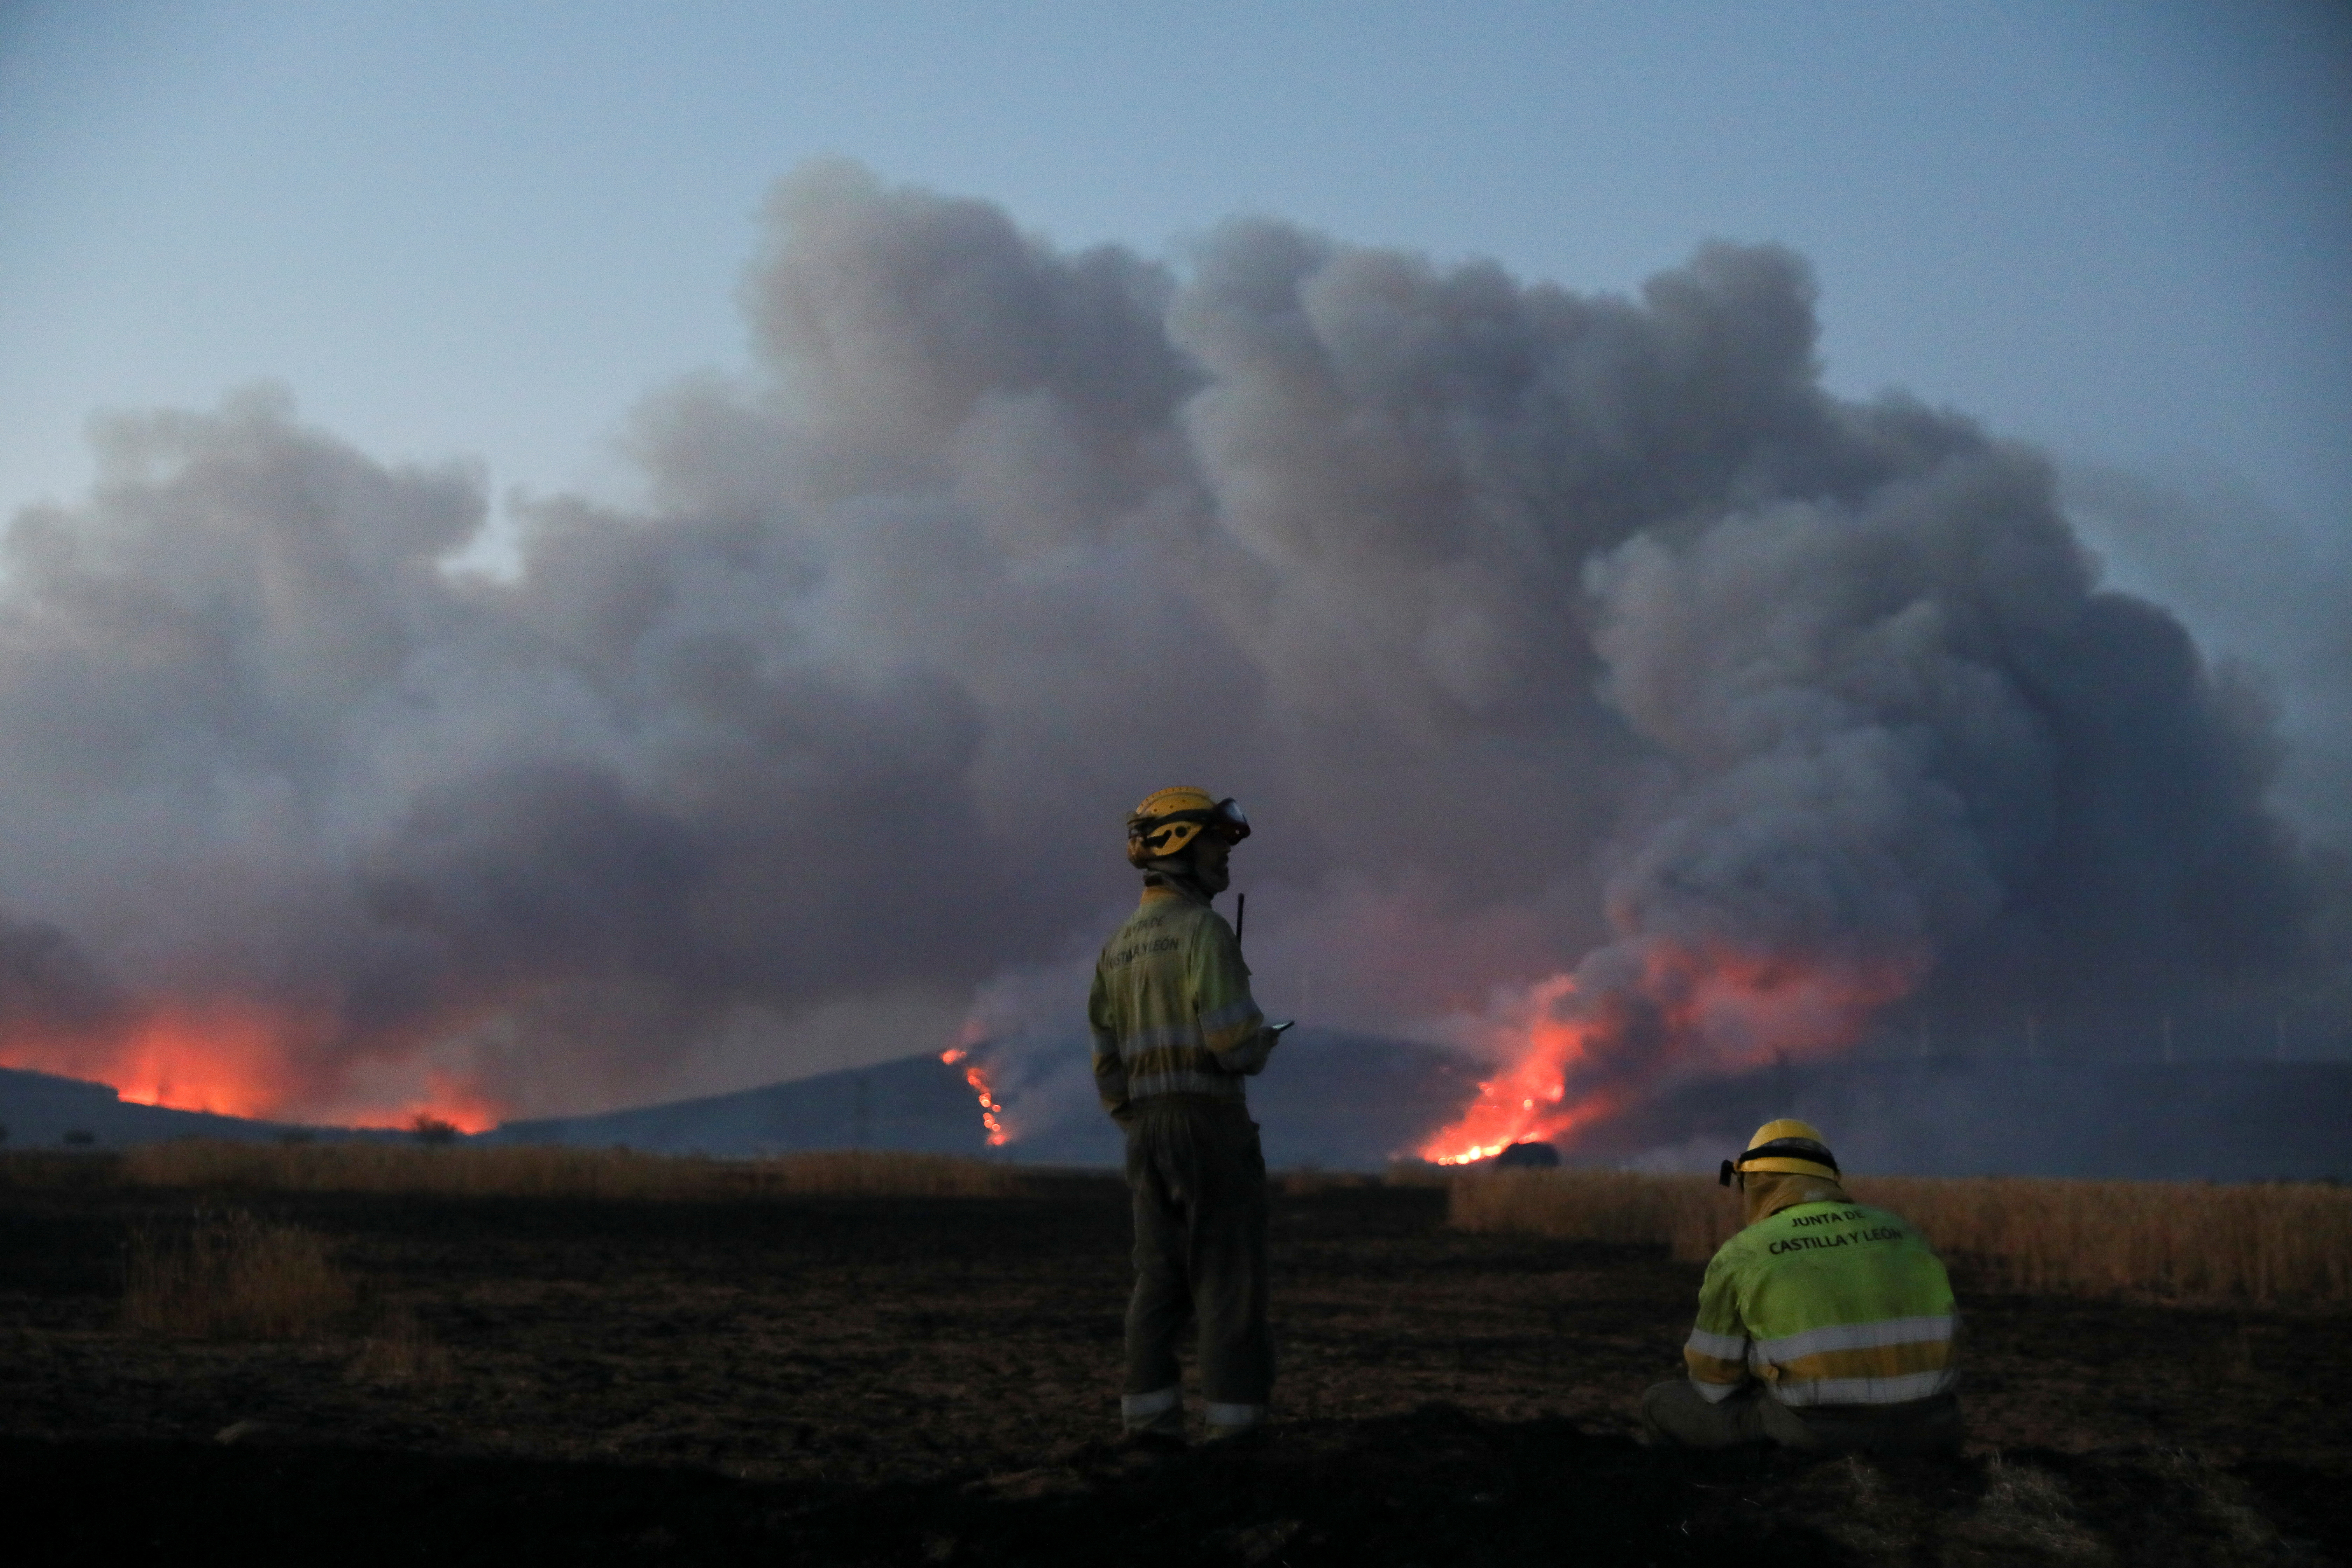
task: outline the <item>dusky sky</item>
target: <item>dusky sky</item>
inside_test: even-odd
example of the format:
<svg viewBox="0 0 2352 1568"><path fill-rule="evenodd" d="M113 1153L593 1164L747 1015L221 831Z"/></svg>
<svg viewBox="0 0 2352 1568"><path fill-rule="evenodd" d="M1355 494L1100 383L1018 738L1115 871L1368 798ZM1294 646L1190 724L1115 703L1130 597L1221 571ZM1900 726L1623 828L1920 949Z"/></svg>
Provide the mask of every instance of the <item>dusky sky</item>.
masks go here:
<svg viewBox="0 0 2352 1568"><path fill-rule="evenodd" d="M95 409L200 405L258 377L283 381L307 416L382 457L478 458L496 489L626 489L611 438L649 387L745 359L736 294L769 183L807 157L845 153L890 178L989 198L1065 246L1111 240L1181 261L1187 241L1233 214L1266 214L1447 259L1478 255L1576 289L1630 289L1708 237L1785 241L1818 269L1829 384L1854 395L1895 384L2079 458L2250 496L2325 546L2338 542L2352 498L2352 12L2340 5L787 5L129 3L100 7L32 0L0 12L0 510L79 494L89 472L81 426Z"/></svg>

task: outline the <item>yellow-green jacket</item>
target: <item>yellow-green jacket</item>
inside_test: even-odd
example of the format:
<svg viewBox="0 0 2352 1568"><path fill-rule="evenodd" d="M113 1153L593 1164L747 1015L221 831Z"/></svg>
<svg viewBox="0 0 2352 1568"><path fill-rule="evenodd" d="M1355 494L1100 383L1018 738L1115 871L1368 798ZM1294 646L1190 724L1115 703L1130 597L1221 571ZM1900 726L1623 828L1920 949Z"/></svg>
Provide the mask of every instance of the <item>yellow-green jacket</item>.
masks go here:
<svg viewBox="0 0 2352 1568"><path fill-rule="evenodd" d="M1697 1321L1684 1351L1692 1384L1711 1402L1726 1398L1753 1377L1788 1406L1888 1405L1929 1397L1950 1390L1954 1381L1955 1303L1945 1268L1923 1237L1892 1213L1843 1200L1804 1202L1780 1209L1738 1232L1712 1258L1703 1280Z"/></svg>
<svg viewBox="0 0 2352 1568"><path fill-rule="evenodd" d="M1094 1071L1101 1100L1113 1117L1125 1123L1139 1104L1167 1095L1242 1102L1242 1078L1263 1068L1270 1046L1233 929L1204 900L1171 887L1148 885L1136 911L1106 945L1098 960L1088 1004Z"/></svg>

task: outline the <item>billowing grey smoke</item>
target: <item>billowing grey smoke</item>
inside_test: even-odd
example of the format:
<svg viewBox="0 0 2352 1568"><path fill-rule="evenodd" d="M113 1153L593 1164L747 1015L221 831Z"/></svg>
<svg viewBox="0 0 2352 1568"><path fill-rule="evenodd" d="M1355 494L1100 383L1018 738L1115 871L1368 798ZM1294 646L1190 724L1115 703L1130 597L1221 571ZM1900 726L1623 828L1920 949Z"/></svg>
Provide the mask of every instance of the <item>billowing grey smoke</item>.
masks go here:
<svg viewBox="0 0 2352 1568"><path fill-rule="evenodd" d="M1947 1005L2076 1009L2293 984L2305 960L2309 874L2263 803L2275 749L2260 704L2212 673L2163 611L2099 589L2037 458L1899 398L1857 406L1820 389L1810 278L1784 250L1711 245L1631 300L1589 297L1250 222L1214 234L1178 274L1116 249L1058 254L983 204L887 188L855 166L824 164L785 182L744 298L768 374L760 385L691 382L651 400L634 436L651 500L629 513L562 498L534 503L511 580L448 570L486 514L478 474L381 466L297 422L271 395L104 426L94 494L15 521L0 618L0 996L15 1059L104 1071L146 1008L233 1003L269 1013L271 1068L292 1108L337 1106L432 1062L518 1110L553 1110L928 1046L989 977L1082 956L1129 894L1118 821L1147 789L1182 780L1241 796L1263 828L1243 853L1255 960L1276 1003L1359 1025L1458 1011L1598 952L1588 983L1636 993L1658 947L1887 971Z"/></svg>

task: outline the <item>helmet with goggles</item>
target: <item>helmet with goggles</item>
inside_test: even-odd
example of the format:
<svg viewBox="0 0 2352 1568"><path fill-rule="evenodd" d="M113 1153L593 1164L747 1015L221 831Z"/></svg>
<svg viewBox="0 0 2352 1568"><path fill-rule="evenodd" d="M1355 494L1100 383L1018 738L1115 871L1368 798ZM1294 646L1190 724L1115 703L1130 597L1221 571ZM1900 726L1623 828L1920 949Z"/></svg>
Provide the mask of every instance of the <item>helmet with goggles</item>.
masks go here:
<svg viewBox="0 0 2352 1568"><path fill-rule="evenodd" d="M1737 1160L1723 1161L1719 1173L1720 1184L1730 1185L1735 1176L1754 1173L1796 1173L1842 1179L1838 1164L1817 1129L1805 1121L1782 1118L1764 1124L1751 1137L1746 1149Z"/></svg>
<svg viewBox="0 0 2352 1568"><path fill-rule="evenodd" d="M1248 819L1231 797L1218 799L1193 786L1175 786L1152 793L1129 814L1127 822L1127 853L1129 864L1138 868L1181 854L1206 831L1231 844L1237 843L1252 833Z"/></svg>

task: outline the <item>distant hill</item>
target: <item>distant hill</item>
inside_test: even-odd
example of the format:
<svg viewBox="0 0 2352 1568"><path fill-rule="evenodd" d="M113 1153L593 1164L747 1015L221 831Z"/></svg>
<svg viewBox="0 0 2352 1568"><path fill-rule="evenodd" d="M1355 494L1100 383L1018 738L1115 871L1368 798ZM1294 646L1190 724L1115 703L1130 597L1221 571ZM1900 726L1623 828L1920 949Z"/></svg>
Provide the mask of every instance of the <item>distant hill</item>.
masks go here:
<svg viewBox="0 0 2352 1568"><path fill-rule="evenodd" d="M1847 1058L1692 1081L1664 1090L1562 1151L1570 1163L1709 1171L1766 1119L1794 1114L1821 1125L1850 1169L1890 1173L2044 1175L2188 1180L2352 1179L2352 1063L2238 1061L2036 1065L1940 1058L1895 1061ZM731 1156L851 1147L990 1155L1033 1164L1116 1166L1120 1137L1096 1105L1083 1043L980 1050L1016 1136L992 1152L963 1069L929 1054L730 1093L592 1115L512 1121L467 1141L482 1145L553 1143ZM1299 1027L1248 1091L1272 1166L1376 1170L1452 1119L1475 1091L1479 1068L1433 1046ZM177 1138L391 1140L401 1132L279 1123L126 1103L107 1085L35 1072L0 1068L0 1149L107 1149Z"/></svg>
<svg viewBox="0 0 2352 1568"><path fill-rule="evenodd" d="M36 1071L0 1068L0 1150L78 1148L105 1150L189 1137L263 1142L300 1137L323 1141L398 1137L383 1131L283 1123L121 1101L117 1089L106 1084Z"/></svg>
<svg viewBox="0 0 2352 1568"><path fill-rule="evenodd" d="M593 1115L509 1122L473 1140L484 1143L621 1144L653 1151L733 1155L847 1147L981 1154L990 1153L975 1096L959 1066L928 1054L732 1093ZM1301 1027L1288 1036L1267 1071L1250 1082L1248 1092L1271 1164L1376 1169L1448 1120L1475 1089L1475 1074L1454 1053L1418 1044ZM1121 1136L1096 1104L1083 1042L976 1053L1008 1103L1014 1140L999 1152L1024 1163L1109 1166L1121 1161Z"/></svg>
<svg viewBox="0 0 2352 1568"><path fill-rule="evenodd" d="M963 1153L985 1152L984 1134L972 1092L958 1072L929 1054L728 1093L588 1115L511 1121L468 1140L478 1144L550 1144L599 1147L619 1145L649 1152L741 1156L814 1149L853 1148Z"/></svg>
<svg viewBox="0 0 2352 1568"><path fill-rule="evenodd" d="M1084 1043L978 1053L1012 1107L1013 1143L992 1152L965 1070L928 1054L729 1093L596 1114L511 1121L465 1141L479 1144L622 1145L654 1152L735 1156L854 1147L1000 1156L1032 1163L1111 1166L1121 1161L1120 1135L1096 1105ZM1375 1169L1447 1119L1475 1089L1475 1078L1457 1057L1435 1047L1301 1027L1288 1036L1271 1069L1250 1084L1252 1105L1265 1130L1267 1158L1276 1165ZM0 1069L0 1148L117 1148L189 1136L251 1141L402 1137L397 1131L304 1126L128 1103L108 1085L36 1072Z"/></svg>

